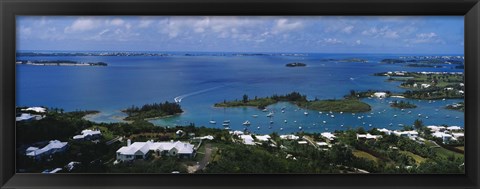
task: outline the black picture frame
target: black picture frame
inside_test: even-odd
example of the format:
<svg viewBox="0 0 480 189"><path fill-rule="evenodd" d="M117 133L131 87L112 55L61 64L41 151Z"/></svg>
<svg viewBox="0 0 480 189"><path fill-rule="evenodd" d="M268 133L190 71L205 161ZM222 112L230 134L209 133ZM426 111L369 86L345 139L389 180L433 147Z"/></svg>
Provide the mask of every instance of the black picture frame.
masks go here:
<svg viewBox="0 0 480 189"><path fill-rule="evenodd" d="M1 35L0 44L0 159L0 188L194 188L457 188L468 189L479 188L480 149L479 142L479 116L480 97L478 89L480 78L479 56L480 52L480 4L478 0L295 0L139 0L13 0L0 0ZM415 175L361 174L346 174L342 175L332 174L321 175L293 174L250 174L214 174L190 175L164 174L160 175L142 174L15 174L15 167L15 31L15 19L16 15L465 15L465 65L466 87L465 100L466 104L465 115L466 144L465 149L465 174L456 175L428 174Z"/></svg>

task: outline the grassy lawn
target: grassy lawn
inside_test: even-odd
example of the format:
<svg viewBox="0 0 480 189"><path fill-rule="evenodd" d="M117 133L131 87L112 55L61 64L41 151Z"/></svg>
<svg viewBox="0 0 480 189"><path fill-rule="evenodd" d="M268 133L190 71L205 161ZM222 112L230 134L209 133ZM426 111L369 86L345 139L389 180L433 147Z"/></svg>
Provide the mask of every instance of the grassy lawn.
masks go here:
<svg viewBox="0 0 480 189"><path fill-rule="evenodd" d="M454 147L460 150L465 151L464 148L464 146L457 146L459 147Z"/></svg>
<svg viewBox="0 0 480 189"><path fill-rule="evenodd" d="M449 156L454 155L456 159L457 158L464 158L464 155L459 153L454 152L444 148L440 147L441 148L434 148L434 150L438 155L443 157L446 158L451 157Z"/></svg>
<svg viewBox="0 0 480 189"><path fill-rule="evenodd" d="M353 155L359 158L362 158L370 160L377 162L380 160L376 157L364 151L358 150L353 150Z"/></svg>
<svg viewBox="0 0 480 189"><path fill-rule="evenodd" d="M98 129L102 132L101 133L105 140L107 140L107 141L112 139L115 138L115 137L111 131L109 131L107 127L99 126L94 126L88 129Z"/></svg>
<svg viewBox="0 0 480 189"><path fill-rule="evenodd" d="M408 151L400 151L400 153L407 155L413 158L417 164L419 164L425 161L426 159L420 156Z"/></svg>
<svg viewBox="0 0 480 189"><path fill-rule="evenodd" d="M464 155L462 154L451 151L442 147L434 147L437 146L433 143L429 141L425 141L425 145L426 145L433 148L433 149L437 154L438 155L443 157L446 158L452 155L452 154L457 158L464 158Z"/></svg>

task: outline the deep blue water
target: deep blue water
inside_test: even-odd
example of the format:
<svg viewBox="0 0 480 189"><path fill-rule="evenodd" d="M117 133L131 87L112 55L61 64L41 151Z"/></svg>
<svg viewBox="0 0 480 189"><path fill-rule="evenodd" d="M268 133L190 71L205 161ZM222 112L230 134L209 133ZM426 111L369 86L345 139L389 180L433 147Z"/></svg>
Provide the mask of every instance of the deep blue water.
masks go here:
<svg viewBox="0 0 480 189"><path fill-rule="evenodd" d="M288 93L296 91L307 95L309 99L324 99L341 98L351 90L388 90L396 92L403 91L396 82L385 82L386 78L372 76L372 73L390 71L439 71L456 72L463 71L448 66L444 68L417 68L388 64L379 64L380 60L386 58L396 58L400 55L344 54L310 54L306 57L288 56L171 56L161 57L139 56L135 57L115 56L21 57L17 58L23 60L72 60L88 62L108 62L108 67L70 67L17 65L17 106L42 106L63 108L68 111L79 110L100 110L101 114L93 116L90 120L100 122L117 122L125 115L120 110L135 105L140 106L147 103L168 101L172 102L175 97L182 96L181 105L185 112L181 115L159 120L151 120L153 124L165 126L182 125L193 123L198 126L204 125L210 127L222 128L221 124L223 120L231 120L230 129L243 130L242 123L246 120L253 122L249 130L259 133L270 133L274 131L281 133L297 132L299 127L310 132L330 131L358 126L397 129L403 124L410 125L419 117L428 125L438 125L442 124L464 126L464 112L444 109L445 105L462 101L462 99L429 101L407 100L414 102L418 107L409 114L388 106L388 102L395 99L363 99L374 108L371 112L352 115L335 113L335 118L325 115L330 112L319 113L311 110L306 117L303 110L287 103L278 103L267 108L276 112L272 119L265 117L267 113L254 108L214 108L212 104L226 100L241 99L243 94L261 97ZM340 59L351 58L369 59L368 63L325 62L320 60L328 58ZM291 62L305 62L307 67L288 68L284 65ZM218 122L214 125L208 123L212 119ZM286 105L285 114L279 110ZM252 115L259 115L255 119ZM359 115L365 118L358 119Z"/></svg>

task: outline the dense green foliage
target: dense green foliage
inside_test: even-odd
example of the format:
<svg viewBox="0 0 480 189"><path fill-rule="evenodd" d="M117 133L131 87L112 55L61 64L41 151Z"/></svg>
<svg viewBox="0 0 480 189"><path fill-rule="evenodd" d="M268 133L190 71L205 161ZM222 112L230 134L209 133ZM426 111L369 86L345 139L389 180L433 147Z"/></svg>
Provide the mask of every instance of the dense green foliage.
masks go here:
<svg viewBox="0 0 480 189"><path fill-rule="evenodd" d="M228 102L218 103L215 104L216 107L226 107L249 106L253 106L262 109L269 105L282 101L291 102L301 107L314 110L323 111L333 111L338 112L342 111L347 112L363 112L370 111L371 109L370 105L367 104L356 99L349 98L340 100L320 100L316 99L312 101L308 101L306 96L301 94L297 92L293 92L285 95L279 95L275 94L270 97L249 99L247 95L243 95L242 101L237 100Z"/></svg>
<svg viewBox="0 0 480 189"><path fill-rule="evenodd" d="M26 144L34 142L53 140L60 140L64 141L69 139L73 136L78 134L82 130L92 126L93 125L91 122L81 119L84 116L91 113L95 113L95 111L79 111L64 113L57 112L53 111L48 111L45 118L37 121L27 122L17 122L16 128L17 140L17 144Z"/></svg>
<svg viewBox="0 0 480 189"><path fill-rule="evenodd" d="M418 107L416 105L409 102L401 101L393 101L390 105L391 107L398 108L407 109L414 108Z"/></svg>
<svg viewBox="0 0 480 189"><path fill-rule="evenodd" d="M296 103L307 102L306 96L301 94L297 92L292 92L292 93L285 95L277 95L275 94L270 97L266 97L262 98L255 97L254 99L249 99L248 95L244 94L241 101L237 100L231 101L225 101L222 103L217 103L213 106L218 107L232 107L247 106L256 107L262 109L269 105L274 104L280 101L285 101L292 102Z"/></svg>
<svg viewBox="0 0 480 189"><path fill-rule="evenodd" d="M128 115L129 116L124 119L127 120L139 120L152 118L161 117L172 115L179 113L182 113L183 111L178 103L171 103L167 101L163 102L165 103L156 103L143 105L141 108L133 105L125 110L122 111Z"/></svg>
<svg viewBox="0 0 480 189"><path fill-rule="evenodd" d="M294 62L296 63L290 63L286 64L286 67L304 67L307 65L304 63L300 63Z"/></svg>

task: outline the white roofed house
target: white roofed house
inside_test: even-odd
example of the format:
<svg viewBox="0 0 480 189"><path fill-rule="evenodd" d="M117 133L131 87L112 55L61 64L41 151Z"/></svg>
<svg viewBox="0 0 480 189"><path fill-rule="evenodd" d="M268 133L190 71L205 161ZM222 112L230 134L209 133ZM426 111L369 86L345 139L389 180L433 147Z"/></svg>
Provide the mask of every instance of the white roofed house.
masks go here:
<svg viewBox="0 0 480 189"><path fill-rule="evenodd" d="M44 113L46 112L46 108L40 107L28 107L30 108L22 109L24 111L33 111L39 113Z"/></svg>
<svg viewBox="0 0 480 189"><path fill-rule="evenodd" d="M16 116L16 121L32 121L36 119L36 117L35 116L28 113L22 113Z"/></svg>
<svg viewBox="0 0 480 189"><path fill-rule="evenodd" d="M322 135L321 136L325 137L327 140L331 141L335 140L336 136L333 134L329 132L324 132L320 134Z"/></svg>
<svg viewBox="0 0 480 189"><path fill-rule="evenodd" d="M418 132L414 130L410 131L393 131L394 134L398 136L407 137L416 137L418 136Z"/></svg>
<svg viewBox="0 0 480 189"><path fill-rule="evenodd" d="M448 143L448 141L450 141L453 137L452 135L442 132L434 132L436 133L432 133L432 136L437 138L441 138L443 143Z"/></svg>
<svg viewBox="0 0 480 189"><path fill-rule="evenodd" d="M461 127L457 126L450 126L446 128L448 130L452 132L453 131L460 131L463 129Z"/></svg>
<svg viewBox="0 0 480 189"><path fill-rule="evenodd" d="M430 125L432 126L427 126L428 130L429 128L431 132L434 132L443 131L447 128L443 126L438 126Z"/></svg>
<svg viewBox="0 0 480 189"><path fill-rule="evenodd" d="M383 135L372 135L368 133L366 134L356 134L357 138L357 140L361 139L365 139L369 140L372 139L376 140L383 137L381 136Z"/></svg>
<svg viewBox="0 0 480 189"><path fill-rule="evenodd" d="M81 135L78 135L72 137L74 138L72 139L81 141L92 140L98 139L102 136L101 131L97 130L93 130L87 129L81 132Z"/></svg>
<svg viewBox="0 0 480 189"><path fill-rule="evenodd" d="M385 128L381 128L383 129L379 129L377 130L387 135L390 135L394 132Z"/></svg>
<svg viewBox="0 0 480 189"><path fill-rule="evenodd" d="M42 148L34 147L30 147L26 149L25 155L32 158L37 159L39 159L45 156L52 155L52 154L64 152L68 147L68 142L62 142L57 140L53 140L48 142L48 144Z"/></svg>
<svg viewBox="0 0 480 189"><path fill-rule="evenodd" d="M152 152L159 156L175 156L181 158L190 158L194 157L195 153L194 145L188 143L184 143L180 141L174 142L173 141L167 142L155 142L151 141L143 142L136 142L132 143L129 139L127 142L127 146L122 147L116 152L117 156L117 160L122 161L131 161L137 159L146 159L148 154L152 153Z"/></svg>
<svg viewBox="0 0 480 189"><path fill-rule="evenodd" d="M379 98L386 98L387 94L386 92L375 92L373 95L374 97Z"/></svg>

